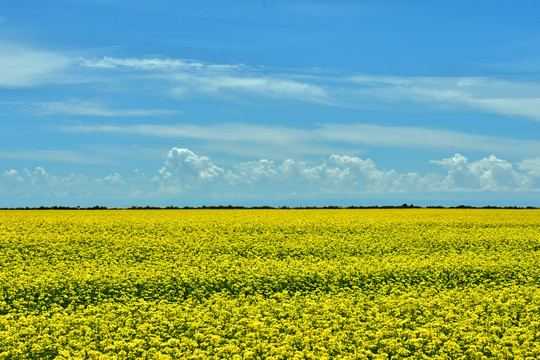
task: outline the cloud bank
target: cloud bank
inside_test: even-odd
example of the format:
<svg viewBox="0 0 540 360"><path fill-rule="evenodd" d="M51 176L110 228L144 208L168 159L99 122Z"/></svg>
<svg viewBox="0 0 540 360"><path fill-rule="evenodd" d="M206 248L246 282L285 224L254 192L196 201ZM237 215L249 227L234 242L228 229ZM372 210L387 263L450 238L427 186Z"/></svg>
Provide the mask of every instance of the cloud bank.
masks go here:
<svg viewBox="0 0 540 360"><path fill-rule="evenodd" d="M93 178L80 174L72 174L62 177L51 175L42 166L31 170L25 169L21 172L15 169L6 169L0 179L0 190L4 197L36 197L54 199L84 199L92 198L99 194L100 199L120 197L126 201L139 201L143 199L165 199L180 201L187 199L236 199L240 201L250 199L289 198L347 198L356 199L368 195L433 193L434 194L479 193L483 192L516 194L540 191L540 160L536 158L525 160L516 165L492 155L471 162L460 153L445 159L430 161L437 169L425 175L412 172L401 173L395 170L378 168L374 161L346 155L331 155L321 162L315 164L289 159L280 162L267 159L237 163L227 167L216 164L208 157L198 155L188 149L175 147L169 151L162 167L149 176L136 169L125 177L116 171L101 178Z"/></svg>
<svg viewBox="0 0 540 360"><path fill-rule="evenodd" d="M265 193L278 193L282 195L298 194L311 195L319 193L345 195L373 193L424 192L512 191L524 191L537 190L538 173L535 160L531 160L517 167L528 170L534 167L534 171L519 171L510 163L493 155L471 162L459 153L447 159L430 161L445 171L422 175L413 172L399 173L394 170L379 169L372 160L346 155L331 155L321 163L314 165L289 159L282 162L277 162L266 159L240 163L228 169L217 166L207 157L197 155L187 149L173 148L169 152L165 166L153 180L159 184L161 190L174 189L175 193L198 188L208 190L214 188L218 190L223 189L240 188L256 194Z"/></svg>

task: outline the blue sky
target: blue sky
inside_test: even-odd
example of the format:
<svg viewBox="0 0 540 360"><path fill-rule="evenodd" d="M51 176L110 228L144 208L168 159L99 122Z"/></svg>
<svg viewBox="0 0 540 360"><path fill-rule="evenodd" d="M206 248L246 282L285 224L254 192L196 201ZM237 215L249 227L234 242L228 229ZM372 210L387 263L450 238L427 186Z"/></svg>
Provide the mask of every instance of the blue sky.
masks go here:
<svg viewBox="0 0 540 360"><path fill-rule="evenodd" d="M7 2L0 9L0 206L80 205L131 206L271 205L275 206L352 205L495 205L540 206L540 4L535 1L291 1L232 1L23 0Z"/></svg>

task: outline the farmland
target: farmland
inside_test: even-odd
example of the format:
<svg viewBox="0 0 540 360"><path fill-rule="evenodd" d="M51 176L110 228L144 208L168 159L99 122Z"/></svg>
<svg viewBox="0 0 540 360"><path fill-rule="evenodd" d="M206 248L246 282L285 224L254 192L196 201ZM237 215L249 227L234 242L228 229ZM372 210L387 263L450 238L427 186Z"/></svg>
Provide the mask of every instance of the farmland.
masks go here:
<svg viewBox="0 0 540 360"><path fill-rule="evenodd" d="M529 359L540 358L540 210L418 209L326 210L116 210L0 211L0 359L139 359L213 358L254 359L403 359L407 358L472 359L505 358Z"/></svg>

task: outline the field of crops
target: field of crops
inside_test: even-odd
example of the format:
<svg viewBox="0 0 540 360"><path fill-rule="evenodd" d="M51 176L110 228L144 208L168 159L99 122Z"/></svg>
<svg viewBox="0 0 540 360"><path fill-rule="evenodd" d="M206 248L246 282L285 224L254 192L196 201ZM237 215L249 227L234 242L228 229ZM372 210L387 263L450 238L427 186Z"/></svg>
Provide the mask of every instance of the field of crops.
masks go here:
<svg viewBox="0 0 540 360"><path fill-rule="evenodd" d="M223 359L489 359L540 359L540 210L401 209L397 210L196 210L0 211L0 359Z"/></svg>

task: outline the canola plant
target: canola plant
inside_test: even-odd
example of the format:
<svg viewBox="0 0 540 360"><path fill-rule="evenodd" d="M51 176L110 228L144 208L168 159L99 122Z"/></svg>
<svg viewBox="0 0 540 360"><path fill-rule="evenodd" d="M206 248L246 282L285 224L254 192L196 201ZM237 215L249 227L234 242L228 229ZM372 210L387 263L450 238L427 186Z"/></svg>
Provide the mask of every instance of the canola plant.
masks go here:
<svg viewBox="0 0 540 360"><path fill-rule="evenodd" d="M540 210L417 209L313 210L47 210L0 211L0 359L493 359L540 359Z"/></svg>

